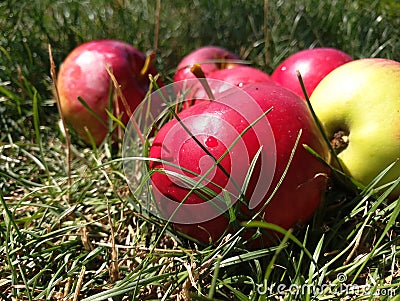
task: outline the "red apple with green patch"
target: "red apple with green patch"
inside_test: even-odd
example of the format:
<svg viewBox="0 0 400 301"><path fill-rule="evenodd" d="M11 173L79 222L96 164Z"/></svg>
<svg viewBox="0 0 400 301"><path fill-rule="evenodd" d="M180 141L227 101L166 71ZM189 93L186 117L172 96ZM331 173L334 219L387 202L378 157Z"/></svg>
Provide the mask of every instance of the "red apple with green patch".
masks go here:
<svg viewBox="0 0 400 301"><path fill-rule="evenodd" d="M149 59L142 53L131 45L121 41L111 40L95 40L80 45L71 51L62 64L58 75L57 84L62 112L67 122L85 142L90 143L92 138L96 144L100 144L104 139L109 131L109 117L106 111L107 108L120 118L123 123L127 123L130 117L128 111L132 112L142 100L148 91L150 82L149 74L155 76L157 72ZM120 87L128 106L127 108L119 97L110 107L110 98L113 99L111 92L113 85L106 66L110 68ZM86 108L84 102L90 109Z"/></svg>
<svg viewBox="0 0 400 301"><path fill-rule="evenodd" d="M230 202L236 202L240 195L238 188L242 187L243 180L256 157L256 162L245 194L246 204L239 206L241 214L235 217L240 221L249 220L254 212L262 211L258 218L288 229L299 223L305 223L320 205L327 183L329 168L303 147L304 143L312 148L325 160L329 160L329 150L316 125L305 102L292 92L276 84L271 83L263 83L246 84L240 89L227 90L215 95L215 101L202 101L178 114L179 119L173 119L164 125L157 134L150 148L150 164L151 180L155 198L162 216L171 221L176 229L204 243L215 242L222 237L225 231L233 231L228 212L229 202L224 208L224 200L229 197ZM272 240L266 235L253 245L271 244ZM283 181L269 203L263 207L283 176ZM220 193L225 187L227 194Z"/></svg>
<svg viewBox="0 0 400 301"><path fill-rule="evenodd" d="M304 99L305 97L296 72L299 71L302 77L308 96L312 94L315 88L322 79L334 69L352 60L352 57L346 53L340 50L333 48L326 47L322 48L318 48L302 50L286 58L274 71L271 75L271 79L282 86L291 90Z"/></svg>

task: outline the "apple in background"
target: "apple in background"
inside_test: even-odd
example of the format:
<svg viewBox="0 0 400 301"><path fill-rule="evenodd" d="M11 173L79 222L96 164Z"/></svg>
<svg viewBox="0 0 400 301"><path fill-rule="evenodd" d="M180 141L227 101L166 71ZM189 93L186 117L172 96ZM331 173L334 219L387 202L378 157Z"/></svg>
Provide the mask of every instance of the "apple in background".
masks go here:
<svg viewBox="0 0 400 301"><path fill-rule="evenodd" d="M297 76L297 70L299 71L302 77L308 96L312 94L315 88L318 84L326 75L339 66L344 64L352 60L350 56L344 52L334 48L315 48L300 51L286 58L274 71L271 75L272 80L285 87L291 90L304 99L304 94Z"/></svg>
<svg viewBox="0 0 400 301"><path fill-rule="evenodd" d="M101 144L108 132L108 122L109 118L105 110L109 107L112 84L111 79L106 69L106 64L110 67L132 112L145 96L149 88L149 74L156 76L157 72L151 64L145 67L146 56L132 46L121 41L103 39L91 41L80 45L72 50L61 65L58 76L57 83L60 98L61 110L68 124L72 126L77 133L85 142L90 143L85 127L90 132L96 144ZM128 113L120 98L118 102L114 102L114 111L118 106L122 122L126 123L129 119ZM82 98L98 117L92 115L77 98Z"/></svg>
<svg viewBox="0 0 400 301"><path fill-rule="evenodd" d="M202 70L206 76L211 72L220 69L227 69L235 67L237 64L237 62L229 62L229 60L240 60L239 56L222 47L209 45L201 47L193 51L184 57L177 66L177 70L173 78L175 82L187 79L195 78L191 71L192 65L197 64L201 65Z"/></svg>
<svg viewBox="0 0 400 301"><path fill-rule="evenodd" d="M192 138L177 120L173 119L164 125L157 134L151 147L149 157L164 160L172 164L164 164L159 161L150 161L153 190L158 207L167 218L175 212L174 217L179 217L173 224L176 229L206 244L210 241L214 243L222 236L225 230L234 231L229 223L229 217L221 213L212 205L198 209L198 205L209 203L199 193L192 193L181 208L179 205L189 192L191 186L182 186L178 180L174 180L163 171L181 173L183 169L188 169L183 173L197 180L187 170L203 176L214 162L204 149L216 158L220 158L230 145L247 126L260 117L260 113L273 108L262 120L244 134L219 164L224 168L216 168L206 177L205 186L216 193L221 193L220 187L227 187L229 180L225 171L235 180L240 173L246 173L249 169L249 165L262 144L261 152L246 192L246 199L250 200L257 189L266 189L265 193L255 206L252 211L246 206L241 206L241 216L236 216L241 221L249 220L254 212L260 210L280 180L286 168L300 130L302 133L292 161L282 184L259 217L288 229L310 218L319 205L327 183L328 168L305 149L302 145L307 144L325 159L329 161L329 150L314 122L306 103L292 92L274 83L263 83L245 84L242 89L237 89L231 93L226 90L227 99L223 104L220 95L216 95L216 101L202 101L179 113L179 118L202 145L202 147ZM259 179L263 180L263 172L270 172L270 186L265 187L257 186ZM258 111L247 103L242 103L241 91L250 96ZM275 165L260 166L263 158L270 158L275 154ZM254 247L273 243L266 234ZM200 216L205 217L203 222L191 222ZM232 104L240 110L232 109ZM186 221L180 223L179 218ZM238 192L227 190L234 194Z"/></svg>
<svg viewBox="0 0 400 301"><path fill-rule="evenodd" d="M389 59L369 58L355 60L337 68L324 78L311 95L310 101L328 136L332 139L333 145L337 150L339 160L345 171L355 179L365 185L369 184L376 176L392 163L400 159L400 63ZM388 183L397 179L400 175L400 162L397 162L391 170L385 175L380 184ZM400 196L400 185L393 192L394 196Z"/></svg>

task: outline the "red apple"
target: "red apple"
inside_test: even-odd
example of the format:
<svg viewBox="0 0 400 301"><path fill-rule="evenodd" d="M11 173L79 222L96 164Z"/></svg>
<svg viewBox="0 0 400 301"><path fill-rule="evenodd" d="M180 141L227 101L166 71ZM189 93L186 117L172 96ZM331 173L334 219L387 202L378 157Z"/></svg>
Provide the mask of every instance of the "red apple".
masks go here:
<svg viewBox="0 0 400 301"><path fill-rule="evenodd" d="M112 84L106 65L110 67L132 112L144 97L149 87L149 74L156 75L157 73L153 66L145 67L146 56L129 44L114 40L96 40L82 44L74 49L66 58L60 67L57 82L60 98L61 110L66 120L83 140L89 143L88 129L96 144L101 144L108 132L108 122L109 118L105 110L109 107ZM118 107L121 121L125 123L129 120L128 111L118 97L118 102L114 102L114 114L117 114L116 108ZM80 96L97 116L93 116L78 99Z"/></svg>
<svg viewBox="0 0 400 301"><path fill-rule="evenodd" d="M221 188L228 189L231 203L237 201L240 194L236 187L241 187L251 163L259 150L260 153L245 194L247 205L241 207L241 215L236 218L241 221L251 219L251 212L260 211L284 173L301 130L301 135L288 170L280 187L258 218L287 229L310 218L319 205L327 183L328 168L304 148L302 144L307 144L325 159L329 159L328 148L316 126L305 102L292 92L276 84L270 83L245 84L242 89L227 90L216 96L216 101L203 101L179 113L179 120L173 119L164 125L157 134L150 149L150 157L165 161L151 161L152 183L155 198L162 216L171 221L176 229L204 243L217 241L223 234L225 230L232 231L228 214L224 213L230 205L225 203ZM202 190L198 187L187 197L194 184L190 183L190 179L201 184ZM272 108L270 112L258 122L254 123L262 114ZM266 234L263 239L263 243L270 244L271 241ZM216 168L214 160L221 158L220 165ZM234 144L240 133L245 134ZM253 125L248 131L244 131L251 123Z"/></svg>
<svg viewBox="0 0 400 301"><path fill-rule="evenodd" d="M290 56L279 65L272 74L271 77L274 81L286 88L291 90L301 97L305 98L296 72L299 71L302 77L308 96L310 96L320 81L329 73L336 68L352 60L350 56L344 52L334 48L315 48L300 51Z"/></svg>
<svg viewBox="0 0 400 301"><path fill-rule="evenodd" d="M225 81L239 87L243 87L244 84L260 82L270 82L271 80L270 76L262 71L256 68L248 66L236 66L235 68L225 69L221 69L213 71L208 74L207 78L212 79Z"/></svg>
<svg viewBox="0 0 400 301"><path fill-rule="evenodd" d="M258 69L250 66L240 65L235 67L227 69L218 69L211 72L206 76L209 85L212 93L217 94L223 92L223 91L232 87L232 85L241 88L246 84L261 82L270 82L272 81L269 75ZM191 80L190 85L192 90L190 94L188 94L188 98L197 99L201 99L208 98L207 92L204 88L200 81L194 81L193 85ZM187 82L182 83L182 86L189 86L189 82L185 81ZM223 82L229 83L226 86ZM194 104L197 101L193 101Z"/></svg>
<svg viewBox="0 0 400 301"><path fill-rule="evenodd" d="M211 72L215 70L221 69L232 68L238 64L234 62L229 62L229 60L239 60L240 57L226 49L218 46L204 46L195 50L184 57L177 66L177 70L174 76L174 80L175 82L187 79L195 78L190 69L191 69L192 65L197 64L201 65L202 70L206 76Z"/></svg>

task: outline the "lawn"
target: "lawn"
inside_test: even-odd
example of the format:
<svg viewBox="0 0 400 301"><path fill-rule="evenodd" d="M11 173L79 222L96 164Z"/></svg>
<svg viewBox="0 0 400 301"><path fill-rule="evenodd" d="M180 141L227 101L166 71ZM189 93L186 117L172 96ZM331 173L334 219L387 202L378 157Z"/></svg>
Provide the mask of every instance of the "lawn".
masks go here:
<svg viewBox="0 0 400 301"><path fill-rule="evenodd" d="M238 54L252 65L270 74L284 58L302 49L325 46L335 47L349 53L353 58L380 57L400 61L400 2L396 0L367 1L325 0L215 1L197 0L189 1L67 0L63 1L41 0L23 1L5 0L0 3L0 211L0 300L313 300L389 300L400 293L400 225L399 221L400 199L389 201L383 196L376 195L374 184L357 190L347 181L332 179L323 204L307 224L288 232L277 245L257 250L247 250L240 239L229 239L218 246L202 246L179 234L169 225L144 210L143 205L130 191L123 171L122 150L108 139L98 147L90 147L82 142L71 129L71 145L67 148L65 135L60 125L50 69L49 44L57 70L69 51L83 42L101 38L117 39L130 43L143 52L156 51L155 65L166 83L170 83L179 61L186 54L200 46L211 44L222 46Z"/></svg>

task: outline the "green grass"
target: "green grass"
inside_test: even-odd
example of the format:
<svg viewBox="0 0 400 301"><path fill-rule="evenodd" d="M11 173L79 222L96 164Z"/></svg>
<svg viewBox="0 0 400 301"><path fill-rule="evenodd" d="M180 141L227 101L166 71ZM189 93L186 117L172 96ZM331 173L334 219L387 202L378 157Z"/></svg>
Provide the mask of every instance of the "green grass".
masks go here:
<svg viewBox="0 0 400 301"><path fill-rule="evenodd" d="M278 297L288 300L342 299L351 293L355 300L390 300L390 294L400 294L399 199L389 202L384 196L374 197L374 183L357 192L337 179L333 179L324 204L307 225L283 233L283 239L275 246L254 251L247 250L235 235L217 247L201 247L177 233L171 227L164 228L164 222L146 214L140 202L130 192L123 172L120 149L112 147L109 140L96 149L85 146L72 132L71 174L69 178L64 137L58 123L59 117L52 90L48 45L52 46L54 59L58 67L69 51L82 42L103 37L125 40L144 52L156 48L157 56L156 65L166 83L170 80L181 57L199 46L209 44L221 45L237 53L257 67L269 73L287 56L301 49L318 46L330 46L340 48L355 57L383 57L400 60L400 2L395 0L369 1L317 1L313 0L287 1L270 0L266 10L262 1L162 1L158 20L156 1L97 0L77 1L25 1L7 0L0 3L0 192L0 299L30 300L181 300L273 300ZM254 223L248 225L282 231L273 225Z"/></svg>

